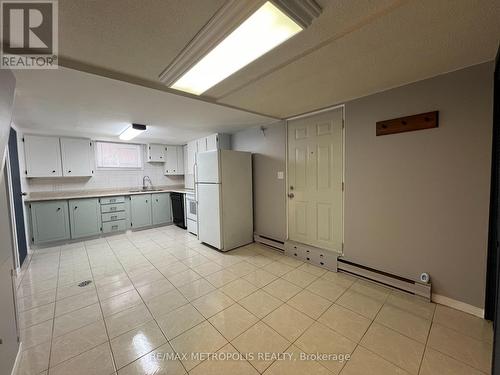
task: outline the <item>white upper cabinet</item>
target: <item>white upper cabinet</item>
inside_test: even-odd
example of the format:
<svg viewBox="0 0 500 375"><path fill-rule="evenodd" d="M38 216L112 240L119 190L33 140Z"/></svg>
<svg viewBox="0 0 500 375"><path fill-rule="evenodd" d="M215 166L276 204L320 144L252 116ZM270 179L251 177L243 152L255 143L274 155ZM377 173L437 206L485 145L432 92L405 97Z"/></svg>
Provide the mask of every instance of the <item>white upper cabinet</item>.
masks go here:
<svg viewBox="0 0 500 375"><path fill-rule="evenodd" d="M184 174L183 148L182 146L166 145L166 150L165 175L180 175Z"/></svg>
<svg viewBox="0 0 500 375"><path fill-rule="evenodd" d="M59 138L55 137L35 135L25 135L24 138L25 160L26 166L25 174L29 177L59 177L63 175L62 171L61 154Z"/></svg>
<svg viewBox="0 0 500 375"><path fill-rule="evenodd" d="M197 147L197 151L195 152L203 152L207 151L207 138L205 137L203 138L199 138L201 139L196 140Z"/></svg>
<svg viewBox="0 0 500 375"><path fill-rule="evenodd" d="M73 138L60 138L61 153L62 159L62 166L63 176L72 177L84 177L93 176L94 170L93 144L89 139Z"/></svg>
<svg viewBox="0 0 500 375"><path fill-rule="evenodd" d="M148 145L147 154L148 162L165 162L166 160L166 146L161 144L150 144Z"/></svg>
<svg viewBox="0 0 500 375"><path fill-rule="evenodd" d="M94 168L93 145L90 139L78 138L62 138L50 136L36 135L24 135L24 145L26 169L25 173L27 177L92 177Z"/></svg>

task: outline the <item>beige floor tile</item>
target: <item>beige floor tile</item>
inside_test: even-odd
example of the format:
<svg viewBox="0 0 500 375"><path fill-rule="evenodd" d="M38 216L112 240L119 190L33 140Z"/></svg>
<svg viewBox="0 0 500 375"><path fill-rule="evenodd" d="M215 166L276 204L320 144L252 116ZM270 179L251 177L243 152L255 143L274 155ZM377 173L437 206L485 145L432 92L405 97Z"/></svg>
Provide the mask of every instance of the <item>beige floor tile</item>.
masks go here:
<svg viewBox="0 0 500 375"><path fill-rule="evenodd" d="M35 325L29 327L20 331L20 336L23 343L23 349L25 350L32 347L42 343L46 342L51 339L52 335L53 324L53 320L49 320L42 323Z"/></svg>
<svg viewBox="0 0 500 375"><path fill-rule="evenodd" d="M122 279L116 282L110 283L97 288L97 292L101 300L103 300L121 294L130 290L134 288L132 282L128 279Z"/></svg>
<svg viewBox="0 0 500 375"><path fill-rule="evenodd" d="M186 373L184 368L178 359L170 359L168 355L175 355L175 353L168 343L167 343L157 349L147 354L130 364L124 367L118 371L118 375L143 375L147 374L162 375L182 375Z"/></svg>
<svg viewBox="0 0 500 375"><path fill-rule="evenodd" d="M282 276L282 278L302 288L306 287L319 277L317 276L312 274L301 270L300 269L296 269Z"/></svg>
<svg viewBox="0 0 500 375"><path fill-rule="evenodd" d="M219 288L232 281L237 280L238 276L226 270L222 270L217 272L216 272L206 277L207 282L208 281L217 288Z"/></svg>
<svg viewBox="0 0 500 375"><path fill-rule="evenodd" d="M135 289L129 291L119 295L112 297L101 302L101 306L103 314L106 317L119 312L125 310L129 308L143 303L141 298Z"/></svg>
<svg viewBox="0 0 500 375"><path fill-rule="evenodd" d="M441 305L437 305L434 316L433 321L479 340L491 342L493 341L493 326L491 322L457 310Z"/></svg>
<svg viewBox="0 0 500 375"><path fill-rule="evenodd" d="M383 286L370 282L363 280L359 279L351 286L350 290L364 295L381 302L385 302L390 294L391 294L392 290Z"/></svg>
<svg viewBox="0 0 500 375"><path fill-rule="evenodd" d="M56 317L90 305L94 304L98 302L97 294L95 290L91 290L84 293L77 295L65 298L56 302L55 311L55 315Z"/></svg>
<svg viewBox="0 0 500 375"><path fill-rule="evenodd" d="M353 341L358 343L366 332L372 321L369 319L358 314L339 305L333 304L318 320L318 321Z"/></svg>
<svg viewBox="0 0 500 375"><path fill-rule="evenodd" d="M278 278L278 277L268 272L261 269L258 269L243 277L243 278L259 288L261 288Z"/></svg>
<svg viewBox="0 0 500 375"><path fill-rule="evenodd" d="M322 278L332 282L338 285L348 288L352 286L357 279L356 277L340 272L335 272L329 271L325 273L320 277Z"/></svg>
<svg viewBox="0 0 500 375"><path fill-rule="evenodd" d="M257 290L257 291L241 300L238 303L253 314L260 318L262 318L280 306L283 302L262 290Z"/></svg>
<svg viewBox="0 0 500 375"><path fill-rule="evenodd" d="M228 340L232 340L246 330L256 323L259 319L239 305L235 304L211 317L208 321Z"/></svg>
<svg viewBox="0 0 500 375"><path fill-rule="evenodd" d="M363 294L358 293L349 289L336 301L337 304L349 309L366 317L373 320L382 307L383 303L375 299L373 299Z"/></svg>
<svg viewBox="0 0 500 375"><path fill-rule="evenodd" d="M421 369L418 375L482 375L485 374L467 365L430 348L427 348L424 355L424 358L421 365Z"/></svg>
<svg viewBox="0 0 500 375"><path fill-rule="evenodd" d="M62 363L55 367L50 369L50 374L53 375L109 375L115 373L111 352L109 347L109 343L105 343Z"/></svg>
<svg viewBox="0 0 500 375"><path fill-rule="evenodd" d="M294 284L281 278L279 278L262 288L263 290L277 298L285 302L300 292L302 288L297 286Z"/></svg>
<svg viewBox="0 0 500 375"><path fill-rule="evenodd" d="M291 342L295 341L308 327L312 325L314 321L304 314L286 304L285 303L264 318L263 321L285 338Z"/></svg>
<svg viewBox="0 0 500 375"><path fill-rule="evenodd" d="M174 276L189 269L187 266L179 261L163 266L159 266L158 269L165 277L169 278Z"/></svg>
<svg viewBox="0 0 500 375"><path fill-rule="evenodd" d="M308 263L305 263L298 267L298 269L312 274L317 276L321 276L327 272L327 270L313 265Z"/></svg>
<svg viewBox="0 0 500 375"><path fill-rule="evenodd" d="M248 361L261 373L272 364L273 360L265 358L260 356L259 353L279 354L284 352L291 343L281 336L266 324L261 321L256 324L232 341L233 345L240 353L253 356L254 357Z"/></svg>
<svg viewBox="0 0 500 375"><path fill-rule="evenodd" d="M409 373L398 367L372 352L360 346L358 346L340 374L345 375L409 375Z"/></svg>
<svg viewBox="0 0 500 375"><path fill-rule="evenodd" d="M325 298L331 301L331 302L335 302L346 290L346 288L337 284L324 279L323 278L319 278L308 286L306 289Z"/></svg>
<svg viewBox="0 0 500 375"><path fill-rule="evenodd" d="M18 298L18 305L19 311L23 311L27 310L44 305L54 302L56 298L56 289L41 293L37 295L28 296L23 298Z"/></svg>
<svg viewBox="0 0 500 375"><path fill-rule="evenodd" d="M263 267L264 270L273 274L279 277L293 270L294 268L280 262L275 261L271 263L270 263Z"/></svg>
<svg viewBox="0 0 500 375"><path fill-rule="evenodd" d="M204 279L199 279L191 283L179 287L179 291L190 301L194 300L211 292L215 290L214 286Z"/></svg>
<svg viewBox="0 0 500 375"><path fill-rule="evenodd" d="M204 256L202 255L197 254L189 258L182 260L182 263L186 264L188 267L193 268L204 264L210 262L210 260Z"/></svg>
<svg viewBox="0 0 500 375"><path fill-rule="evenodd" d="M97 303L78 310L59 316L54 319L54 329L53 333L54 337L57 337L64 334L74 330L78 329L87 325L103 319L100 307L98 303Z"/></svg>
<svg viewBox="0 0 500 375"><path fill-rule="evenodd" d="M256 255L247 259L246 261L256 266L257 267L263 267L273 262L273 261L274 260L269 257L259 254Z"/></svg>
<svg viewBox="0 0 500 375"><path fill-rule="evenodd" d="M258 289L252 284L245 280L241 278L239 278L225 285L220 289L223 293L227 295L236 301L237 301L249 295Z"/></svg>
<svg viewBox="0 0 500 375"><path fill-rule="evenodd" d="M104 324L101 320L61 336L53 340L51 350L50 363L50 367L53 367L60 363L78 355L90 349L108 341L108 339Z"/></svg>
<svg viewBox="0 0 500 375"><path fill-rule="evenodd" d="M353 352L356 346L356 344L325 326L316 322L308 329L304 333L295 343L297 347L306 353L325 353L333 356L328 360L322 360L321 364L326 367L331 371L336 374L341 370L345 363L345 358Z"/></svg>
<svg viewBox="0 0 500 375"><path fill-rule="evenodd" d="M387 298L386 303L420 316L428 320L432 320L436 306L435 304L428 301L420 297L408 294L403 292L397 291L393 291Z"/></svg>
<svg viewBox="0 0 500 375"><path fill-rule="evenodd" d="M243 261L228 267L225 269L227 270L239 277L242 277L249 274L253 272L257 269L256 266L244 261Z"/></svg>
<svg viewBox="0 0 500 375"><path fill-rule="evenodd" d="M157 318L184 305L188 303L188 300L177 290L173 290L161 295L153 298L146 302L149 309L153 315Z"/></svg>
<svg viewBox="0 0 500 375"><path fill-rule="evenodd" d="M282 359L274 362L264 373L264 375L303 375L307 374L316 375L330 375L333 373L323 366L317 361L313 359L305 359L299 354L304 352L297 347L293 345L284 352L288 355Z"/></svg>
<svg viewBox="0 0 500 375"><path fill-rule="evenodd" d="M238 359L240 355L232 345L228 344L218 351L215 359L206 360L190 371L190 375L236 375L234 374L243 375L257 375L259 374L251 364L243 359Z"/></svg>
<svg viewBox="0 0 500 375"><path fill-rule="evenodd" d="M176 274L174 276L168 277L168 279L174 286L178 288L182 286L183 285L190 283L201 278L201 276L194 271L190 269L188 269L184 271Z"/></svg>
<svg viewBox="0 0 500 375"><path fill-rule="evenodd" d="M275 260L279 261L290 266L294 268L296 268L300 266L305 263L297 258L289 256L285 256L284 254L277 252L276 251L275 257L276 255Z"/></svg>
<svg viewBox="0 0 500 375"><path fill-rule="evenodd" d="M204 277L221 270L223 268L218 264L214 262L210 261L209 262L193 267L192 269L200 275Z"/></svg>
<svg viewBox="0 0 500 375"><path fill-rule="evenodd" d="M117 369L119 369L132 362L155 349L166 343L167 341L160 329L154 320L149 322L111 340L110 344Z"/></svg>
<svg viewBox="0 0 500 375"><path fill-rule="evenodd" d="M19 328L23 329L28 327L48 320L54 318L54 311L55 303L49 303L51 304L44 305L28 310L19 313L18 318L19 316Z"/></svg>
<svg viewBox="0 0 500 375"><path fill-rule="evenodd" d="M83 287L81 287L76 284L59 287L57 289L57 300L63 299L72 296L84 293L89 291L90 290L95 290L95 285L94 287L93 283Z"/></svg>
<svg viewBox="0 0 500 375"><path fill-rule="evenodd" d="M220 291L217 290L212 292L193 301L192 302L193 306L207 319L235 303L232 299Z"/></svg>
<svg viewBox="0 0 500 375"><path fill-rule="evenodd" d="M145 302L153 298L163 294L176 288L166 279L161 279L145 285L139 287L136 289Z"/></svg>
<svg viewBox="0 0 500 375"><path fill-rule="evenodd" d="M114 338L153 319L150 313L144 304L136 306L105 318L105 321L110 339Z"/></svg>
<svg viewBox="0 0 500 375"><path fill-rule="evenodd" d="M149 284L153 282L165 279L165 276L158 271L158 270L153 267L153 270L147 272L147 273L134 277L129 277L136 288Z"/></svg>
<svg viewBox="0 0 500 375"><path fill-rule="evenodd" d="M157 319L158 324L168 339L170 340L176 337L182 333L205 321L205 319L191 304L187 304L162 316Z"/></svg>
<svg viewBox="0 0 500 375"><path fill-rule="evenodd" d="M180 360L188 371L201 362L201 360L196 357L196 353L214 353L228 343L227 340L208 322L204 322L178 336L170 342L174 350L181 355L184 354L188 357Z"/></svg>
<svg viewBox="0 0 500 375"><path fill-rule="evenodd" d="M474 368L482 371L486 373L490 372L492 351L492 345L484 341L477 340L468 336L463 335L457 331L448 328L439 324L433 323L431 329L428 341L428 347L435 349L455 359L465 363Z"/></svg>
<svg viewBox="0 0 500 375"><path fill-rule="evenodd" d="M420 364L424 350L424 345L401 334L377 323L373 323L361 341L361 345L401 368L412 374L418 374Z"/></svg>
<svg viewBox="0 0 500 375"><path fill-rule="evenodd" d="M431 324L430 321L418 316L397 308L390 305L384 305L376 317L375 321L400 333L424 344L426 343Z"/></svg>
<svg viewBox="0 0 500 375"><path fill-rule="evenodd" d="M312 318L316 319L333 304L330 301L311 292L307 290L302 291L288 301L287 304L302 312Z"/></svg>
<svg viewBox="0 0 500 375"><path fill-rule="evenodd" d="M50 345L46 344L42 344L23 351L20 358L19 365L16 375L32 375L37 374L48 369L49 358L50 350Z"/></svg>

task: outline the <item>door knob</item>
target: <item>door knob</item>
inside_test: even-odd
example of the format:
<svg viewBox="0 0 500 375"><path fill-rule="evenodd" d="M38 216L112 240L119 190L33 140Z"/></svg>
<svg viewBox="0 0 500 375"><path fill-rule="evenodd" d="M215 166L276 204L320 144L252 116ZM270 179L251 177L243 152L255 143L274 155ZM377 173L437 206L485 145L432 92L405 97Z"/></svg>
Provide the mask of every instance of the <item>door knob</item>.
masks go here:
<svg viewBox="0 0 500 375"><path fill-rule="evenodd" d="M294 198L294 194L293 193L289 193L288 196L290 199Z"/></svg>

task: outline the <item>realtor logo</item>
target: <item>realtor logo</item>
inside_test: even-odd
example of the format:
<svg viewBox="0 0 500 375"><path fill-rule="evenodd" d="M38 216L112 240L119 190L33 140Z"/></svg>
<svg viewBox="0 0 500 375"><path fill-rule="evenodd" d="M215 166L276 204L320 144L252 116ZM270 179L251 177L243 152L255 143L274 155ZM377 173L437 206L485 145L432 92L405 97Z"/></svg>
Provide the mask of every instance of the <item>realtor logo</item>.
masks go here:
<svg viewBox="0 0 500 375"><path fill-rule="evenodd" d="M0 68L17 69L52 69L57 68L58 36L57 1L48 0L32 1L11 1L3 0L1 4L1 39L2 43Z"/></svg>

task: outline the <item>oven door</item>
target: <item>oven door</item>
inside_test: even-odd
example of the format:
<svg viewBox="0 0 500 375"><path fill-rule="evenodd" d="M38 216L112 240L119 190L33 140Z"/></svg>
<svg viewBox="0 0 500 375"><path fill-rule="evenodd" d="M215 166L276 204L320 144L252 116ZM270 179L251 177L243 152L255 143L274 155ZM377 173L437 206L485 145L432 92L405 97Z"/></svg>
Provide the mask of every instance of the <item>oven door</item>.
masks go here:
<svg viewBox="0 0 500 375"><path fill-rule="evenodd" d="M187 213L187 219L194 220L192 221L197 221L197 204L195 200L190 198L186 198L187 205L186 209Z"/></svg>

